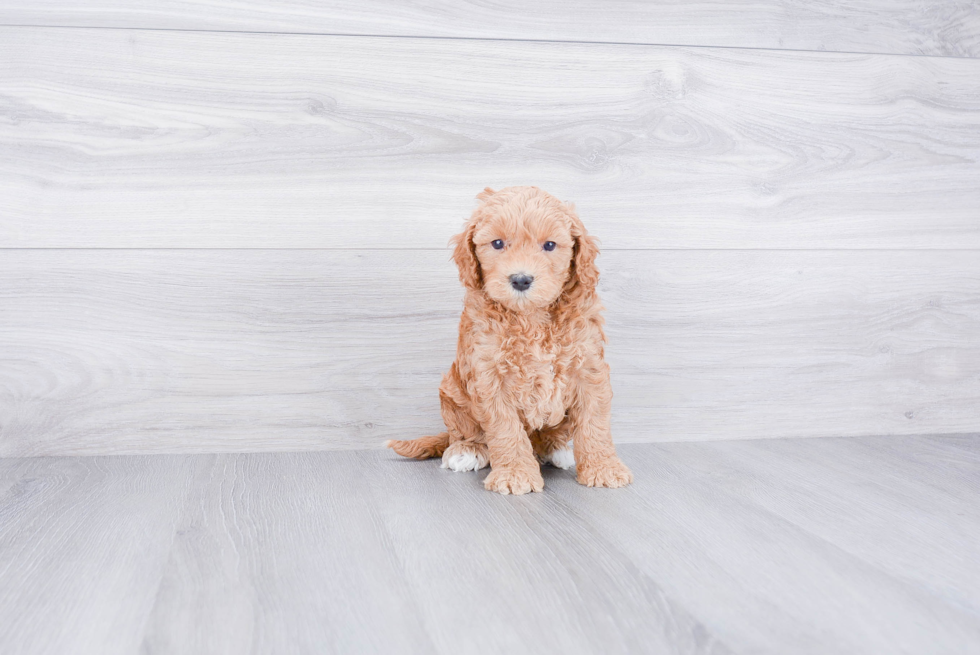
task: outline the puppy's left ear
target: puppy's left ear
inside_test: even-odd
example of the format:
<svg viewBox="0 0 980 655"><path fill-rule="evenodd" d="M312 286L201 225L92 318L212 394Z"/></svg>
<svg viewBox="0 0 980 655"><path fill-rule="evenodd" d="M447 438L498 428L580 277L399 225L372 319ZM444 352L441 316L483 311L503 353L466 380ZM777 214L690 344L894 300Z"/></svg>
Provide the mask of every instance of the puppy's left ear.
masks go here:
<svg viewBox="0 0 980 655"><path fill-rule="evenodd" d="M584 226L571 205L565 205L572 222L571 233L574 239L572 268L566 288L569 292L574 289L578 291L595 291L598 283L599 273L596 263L596 259L599 253L598 241L588 234Z"/></svg>
<svg viewBox="0 0 980 655"><path fill-rule="evenodd" d="M598 243L595 238L586 234L576 238L574 250L574 270L573 275L577 277L578 284L591 291L596 290L599 278L599 272L595 262L599 252Z"/></svg>

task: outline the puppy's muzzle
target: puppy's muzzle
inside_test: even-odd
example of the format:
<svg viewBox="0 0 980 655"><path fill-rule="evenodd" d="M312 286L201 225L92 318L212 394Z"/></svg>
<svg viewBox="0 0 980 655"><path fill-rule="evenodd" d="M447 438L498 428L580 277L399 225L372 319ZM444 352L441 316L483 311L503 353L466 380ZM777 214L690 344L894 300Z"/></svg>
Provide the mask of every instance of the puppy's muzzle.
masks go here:
<svg viewBox="0 0 980 655"><path fill-rule="evenodd" d="M521 273L519 274L510 275L509 278L511 285L514 289L520 292L526 291L531 285L534 279L532 276Z"/></svg>

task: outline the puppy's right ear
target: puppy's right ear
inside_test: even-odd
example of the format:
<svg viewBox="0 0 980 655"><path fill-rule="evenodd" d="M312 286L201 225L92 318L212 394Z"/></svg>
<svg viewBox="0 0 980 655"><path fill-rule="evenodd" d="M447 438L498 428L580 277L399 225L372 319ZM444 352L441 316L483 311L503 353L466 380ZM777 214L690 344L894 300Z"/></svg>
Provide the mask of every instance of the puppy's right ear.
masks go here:
<svg viewBox="0 0 980 655"><path fill-rule="evenodd" d="M476 199L484 202L494 195L495 195L496 191L489 187L486 187L483 191L476 195Z"/></svg>
<svg viewBox="0 0 980 655"><path fill-rule="evenodd" d="M478 221L475 215L465 227L462 233L452 238L451 243L454 247L452 258L458 267L460 280L467 289L477 290L482 288L482 273L476 253L473 240Z"/></svg>

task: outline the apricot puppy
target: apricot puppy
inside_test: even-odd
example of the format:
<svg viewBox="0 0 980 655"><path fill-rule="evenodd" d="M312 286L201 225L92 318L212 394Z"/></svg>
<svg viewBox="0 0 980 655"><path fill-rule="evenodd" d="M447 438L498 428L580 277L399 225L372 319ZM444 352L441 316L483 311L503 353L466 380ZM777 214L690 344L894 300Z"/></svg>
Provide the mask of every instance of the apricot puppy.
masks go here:
<svg viewBox="0 0 980 655"><path fill-rule="evenodd" d="M621 487L633 481L630 470L617 458L610 430L611 387L604 352L602 307L596 292L598 271L594 262L599 250L572 207L535 187L509 187L496 192L488 188L476 197L481 201L460 235L455 236L453 257L466 292L460 324L456 360L442 379L439 392L446 432L410 441L386 441L399 455L421 459L443 456L443 467L462 472L492 466L484 487L503 494L521 494L544 489L539 461L567 469L575 463L579 483L590 486Z"/></svg>

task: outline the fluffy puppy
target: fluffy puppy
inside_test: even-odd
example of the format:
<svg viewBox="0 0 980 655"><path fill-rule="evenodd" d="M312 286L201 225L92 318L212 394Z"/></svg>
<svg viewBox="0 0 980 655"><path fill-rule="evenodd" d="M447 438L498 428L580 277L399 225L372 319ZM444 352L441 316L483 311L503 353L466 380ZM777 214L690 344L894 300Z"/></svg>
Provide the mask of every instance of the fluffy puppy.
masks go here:
<svg viewBox="0 0 980 655"><path fill-rule="evenodd" d="M617 458L610 431L611 390L608 366L604 360L602 307L596 292L598 248L571 206L535 187L512 187L496 192L488 188L476 197L482 202L455 241L453 256L466 292L460 324L456 359L438 389L447 432L415 440L385 442L400 455L421 459L443 456L443 467L462 472L492 466L484 484L487 489L505 494L521 494L544 489L539 460L565 469L575 463L578 481L587 486L620 487L633 481L629 469Z"/></svg>

